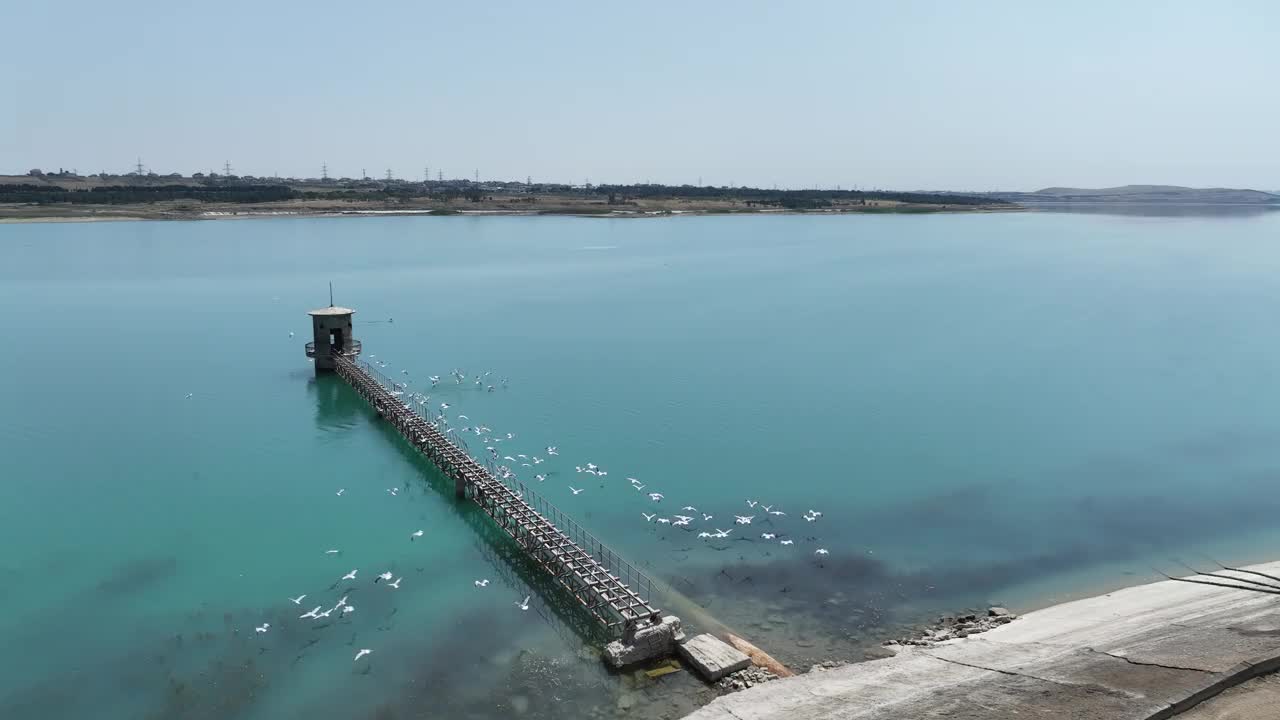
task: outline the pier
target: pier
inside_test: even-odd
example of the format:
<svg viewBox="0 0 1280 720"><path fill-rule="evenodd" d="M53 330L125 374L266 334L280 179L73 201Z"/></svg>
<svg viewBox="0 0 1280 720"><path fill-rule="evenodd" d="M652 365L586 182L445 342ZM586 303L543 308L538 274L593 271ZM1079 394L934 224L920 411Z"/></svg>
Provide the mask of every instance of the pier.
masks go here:
<svg viewBox="0 0 1280 720"><path fill-rule="evenodd" d="M475 503L535 564L578 602L584 612L616 640L606 647L605 660L616 668L669 654L683 637L678 617L664 616L651 600L652 584L649 578L523 483L495 472L489 464L475 460L462 438L451 438L441 425L401 398L404 388L358 357L363 346L352 336L352 310L333 306L310 312L313 320L314 340L306 345L306 354L315 360L317 373L333 372L349 384L401 436L453 482L455 497Z"/></svg>

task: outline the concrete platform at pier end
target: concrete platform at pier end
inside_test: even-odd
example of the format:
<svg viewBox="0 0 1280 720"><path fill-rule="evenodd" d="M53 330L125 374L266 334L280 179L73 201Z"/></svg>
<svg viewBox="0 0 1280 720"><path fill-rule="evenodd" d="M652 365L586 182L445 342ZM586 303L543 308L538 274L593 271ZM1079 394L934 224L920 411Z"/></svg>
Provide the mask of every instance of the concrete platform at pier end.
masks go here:
<svg viewBox="0 0 1280 720"><path fill-rule="evenodd" d="M1042 609L988 632L927 647L902 647L896 656L783 679L719 698L686 718L690 720L776 720L804 717L808 720L905 720L946 717L950 720L994 720L1051 717L1057 720L1160 720L1173 717L1242 682L1280 668L1280 595L1163 581ZM1249 568L1280 577L1280 561Z"/></svg>

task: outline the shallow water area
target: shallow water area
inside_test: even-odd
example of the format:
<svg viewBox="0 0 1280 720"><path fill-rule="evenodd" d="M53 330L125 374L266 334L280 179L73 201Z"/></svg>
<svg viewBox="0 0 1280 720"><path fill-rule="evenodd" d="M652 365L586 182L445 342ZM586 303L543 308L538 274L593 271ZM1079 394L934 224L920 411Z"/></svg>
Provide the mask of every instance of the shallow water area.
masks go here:
<svg viewBox="0 0 1280 720"><path fill-rule="evenodd" d="M419 460L340 379L315 376L301 349L311 329L305 312L330 301L354 308L365 357L446 409L455 428L481 426L523 480L666 587L655 600L696 627L700 618L726 625L799 670L823 659L856 659L920 618L1000 601L1016 610L1183 570L1177 565L1274 559L1280 455L1280 340L1271 327L1280 291L1280 215L1162 216L1029 213L908 216L750 216L615 220L539 217L409 217L0 225L0 289L13 349L0 362L0 527L5 528L0 640L13 651L0 658L0 716L18 718L677 717L713 694L690 675L607 674L597 658L600 639L477 508L456 503L447 482ZM357 610L316 620L297 616L345 597ZM696 518L685 528L656 522L680 514ZM397 589L373 580L384 570L403 580ZM590 462L609 474L577 473Z"/></svg>

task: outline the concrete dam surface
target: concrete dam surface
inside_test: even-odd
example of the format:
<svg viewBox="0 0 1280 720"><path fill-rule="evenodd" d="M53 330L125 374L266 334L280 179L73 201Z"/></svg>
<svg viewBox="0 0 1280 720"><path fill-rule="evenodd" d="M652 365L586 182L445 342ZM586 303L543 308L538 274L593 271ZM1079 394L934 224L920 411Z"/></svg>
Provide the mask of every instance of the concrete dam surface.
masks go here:
<svg viewBox="0 0 1280 720"><path fill-rule="evenodd" d="M1070 720L1160 720L1180 715L1201 702L1280 667L1280 600L1273 594L1167 580L1045 608L984 633L927 646L903 646L895 656L782 679L722 697L686 717L690 720L905 720L945 717L951 720L995 720L1036 717ZM1234 715L1208 712L1216 701L1198 707L1189 717L1280 717L1280 708L1272 705L1262 714ZM1235 706L1257 709L1265 705L1237 696L1254 691L1252 682L1231 691ZM1256 572L1280 575L1280 561L1247 568ZM1280 697L1265 678L1257 691Z"/></svg>

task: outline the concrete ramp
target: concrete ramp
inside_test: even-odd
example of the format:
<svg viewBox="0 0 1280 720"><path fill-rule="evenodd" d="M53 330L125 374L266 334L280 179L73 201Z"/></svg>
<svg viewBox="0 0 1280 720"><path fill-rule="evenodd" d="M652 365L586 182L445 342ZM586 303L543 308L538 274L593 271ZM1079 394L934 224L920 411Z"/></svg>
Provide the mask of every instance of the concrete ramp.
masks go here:
<svg viewBox="0 0 1280 720"><path fill-rule="evenodd" d="M1047 608L990 631L928 647L903 647L895 657L784 679L722 697L687 717L691 720L781 720L786 717L813 720L906 720L943 717L953 720L993 720L1049 717L1065 720L1162 720L1176 715L1230 687L1280 667L1280 596L1171 581L1164 581ZM1251 568L1280 576L1280 562Z"/></svg>

